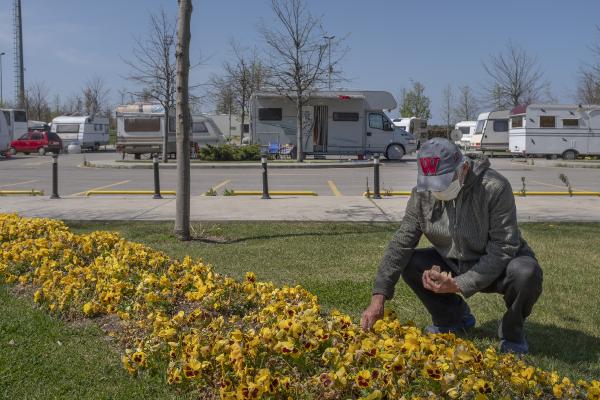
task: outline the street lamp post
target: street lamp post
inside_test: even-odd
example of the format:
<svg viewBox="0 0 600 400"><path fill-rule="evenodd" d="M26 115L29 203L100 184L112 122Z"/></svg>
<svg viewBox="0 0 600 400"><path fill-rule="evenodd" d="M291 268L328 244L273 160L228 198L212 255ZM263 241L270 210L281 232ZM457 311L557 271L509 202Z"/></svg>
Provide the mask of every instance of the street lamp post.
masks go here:
<svg viewBox="0 0 600 400"><path fill-rule="evenodd" d="M3 99L3 75L2 56L6 55L5 54L5 52L1 52L0 55L0 105L4 106Z"/></svg>
<svg viewBox="0 0 600 400"><path fill-rule="evenodd" d="M324 36L322 37L328 41L328 87L330 91L331 89L331 77L332 73L331 56L331 41L336 37L334 35L330 36Z"/></svg>

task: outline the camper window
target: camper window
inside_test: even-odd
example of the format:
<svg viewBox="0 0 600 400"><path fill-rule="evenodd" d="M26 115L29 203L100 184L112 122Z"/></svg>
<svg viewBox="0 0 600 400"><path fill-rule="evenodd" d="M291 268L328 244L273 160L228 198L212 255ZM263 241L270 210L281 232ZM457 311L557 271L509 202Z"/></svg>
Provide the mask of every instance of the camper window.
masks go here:
<svg viewBox="0 0 600 400"><path fill-rule="evenodd" d="M176 132L176 126L175 117L170 115L168 123L169 128L169 132Z"/></svg>
<svg viewBox="0 0 600 400"><path fill-rule="evenodd" d="M193 122L192 131L194 133L208 133L208 130L206 124L203 122Z"/></svg>
<svg viewBox="0 0 600 400"><path fill-rule="evenodd" d="M14 114L14 118L15 122L27 122L27 118L26 113L25 111L15 111Z"/></svg>
<svg viewBox="0 0 600 400"><path fill-rule="evenodd" d="M128 118L124 120L125 132L156 132L160 131L160 118Z"/></svg>
<svg viewBox="0 0 600 400"><path fill-rule="evenodd" d="M512 126L514 128L519 128L523 127L523 117L521 116L516 116L511 118Z"/></svg>
<svg viewBox="0 0 600 400"><path fill-rule="evenodd" d="M280 108L260 108L259 111L259 120L264 121L281 121L282 119L282 109Z"/></svg>
<svg viewBox="0 0 600 400"><path fill-rule="evenodd" d="M484 128L486 121L487 120L478 120L476 128L475 134L479 134L483 133Z"/></svg>
<svg viewBox="0 0 600 400"><path fill-rule="evenodd" d="M563 127L578 127L579 125L579 120L577 119L564 119L562 120L563 124Z"/></svg>
<svg viewBox="0 0 600 400"><path fill-rule="evenodd" d="M384 122L383 115L379 114L371 113L373 114L369 114L369 126L370 128L383 130L384 128Z"/></svg>
<svg viewBox="0 0 600 400"><path fill-rule="evenodd" d="M243 127L243 133L249 133L249 124L244 124Z"/></svg>
<svg viewBox="0 0 600 400"><path fill-rule="evenodd" d="M350 112L333 112L333 120L336 121L358 121L359 119L359 115L358 113Z"/></svg>
<svg viewBox="0 0 600 400"><path fill-rule="evenodd" d="M495 132L507 132L508 130L508 120L494 120L493 128Z"/></svg>
<svg viewBox="0 0 600 400"><path fill-rule="evenodd" d="M540 116L540 127L543 128L555 128L556 124L556 117L554 116Z"/></svg>
<svg viewBox="0 0 600 400"><path fill-rule="evenodd" d="M469 127L459 127L459 131L464 135L468 135L470 130Z"/></svg>
<svg viewBox="0 0 600 400"><path fill-rule="evenodd" d="M58 124L56 130L57 133L78 133L80 128L79 124Z"/></svg>

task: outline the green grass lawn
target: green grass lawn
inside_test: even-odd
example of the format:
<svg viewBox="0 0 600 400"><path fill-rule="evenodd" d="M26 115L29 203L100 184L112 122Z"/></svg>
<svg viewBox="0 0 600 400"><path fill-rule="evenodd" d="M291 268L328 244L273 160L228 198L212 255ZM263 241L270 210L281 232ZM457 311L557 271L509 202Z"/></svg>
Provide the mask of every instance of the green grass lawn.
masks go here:
<svg viewBox="0 0 600 400"><path fill-rule="evenodd" d="M128 239L147 244L176 257L190 256L203 259L221 273L240 278L247 271L255 271L261 280L273 281L279 284L300 284L316 294L326 309L337 308L352 315L356 320L370 299L370 292L376 269L385 247L395 229L392 224L298 223L256 223L194 224L195 235L206 239L184 243L178 242L170 235L171 223L141 222L73 222L69 225L77 232L86 232L99 229L119 231ZM600 379L600 305L598 267L600 263L600 224L524 224L522 228L523 234L537 254L544 271L544 291L526 327L532 353L527 359L536 365L573 378ZM12 298L3 290L1 294L0 312L13 316L0 320L0 345L1 349L15 335L22 340L40 342L34 346L22 346L20 350L0 355L0 395L12 388L24 390L24 397L42 398L57 396L71 389L85 397L94 390L110 390L108 397L142 397L147 393L155 397L166 397L158 377L146 377L141 381L127 378L121 368L117 351L104 340L98 330L89 327L84 329L69 327L32 308L29 302ZM478 326L469 336L481 346L497 345L495 334L498 321L505 309L500 295L476 294L469 302L478 320ZM400 282L391 305L403 321L412 321L421 327L430 322L427 312L405 284ZM42 370L61 370L69 379L70 383L61 383L62 391L44 392L48 382L43 381L26 390L20 385ZM58 337L71 338L58 347L54 344ZM25 372L13 374L14 365ZM88 385L87 380L93 376L96 381ZM12 377L5 383L5 376Z"/></svg>

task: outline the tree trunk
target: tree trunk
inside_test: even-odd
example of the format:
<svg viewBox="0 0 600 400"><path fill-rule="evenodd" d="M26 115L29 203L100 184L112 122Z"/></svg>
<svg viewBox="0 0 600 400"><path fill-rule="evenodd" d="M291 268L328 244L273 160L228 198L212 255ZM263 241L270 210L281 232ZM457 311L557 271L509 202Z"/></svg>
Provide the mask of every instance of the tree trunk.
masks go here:
<svg viewBox="0 0 600 400"><path fill-rule="evenodd" d="M177 166L176 211L174 234L179 240L190 240L190 132L191 128L189 104L189 71L190 67L189 56L189 49L191 36L190 31L190 23L192 11L192 0L179 0L178 39L176 52L177 74L176 124Z"/></svg>
<svg viewBox="0 0 600 400"><path fill-rule="evenodd" d="M241 115L241 123L240 140L240 144L243 144L244 130L245 118L246 116L244 108L242 108Z"/></svg>
<svg viewBox="0 0 600 400"><path fill-rule="evenodd" d="M163 138L162 153L163 164L164 163L168 163L168 148L169 126L169 122L170 114L168 106L166 106L165 108L164 106L165 112L165 130Z"/></svg>
<svg viewBox="0 0 600 400"><path fill-rule="evenodd" d="M296 161L301 163L304 159L303 138L303 129L302 106L302 102L299 95L297 98L297 150Z"/></svg>

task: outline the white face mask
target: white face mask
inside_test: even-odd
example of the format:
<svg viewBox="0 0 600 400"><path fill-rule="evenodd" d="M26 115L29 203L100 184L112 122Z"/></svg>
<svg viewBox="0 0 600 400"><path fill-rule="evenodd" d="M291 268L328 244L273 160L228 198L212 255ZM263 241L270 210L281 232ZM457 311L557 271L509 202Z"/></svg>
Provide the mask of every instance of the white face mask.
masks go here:
<svg viewBox="0 0 600 400"><path fill-rule="evenodd" d="M437 199L443 201L449 201L453 200L457 197L459 193L462 188L462 184L460 183L460 179L456 179L450 184L446 190L439 192L432 192L432 195Z"/></svg>

